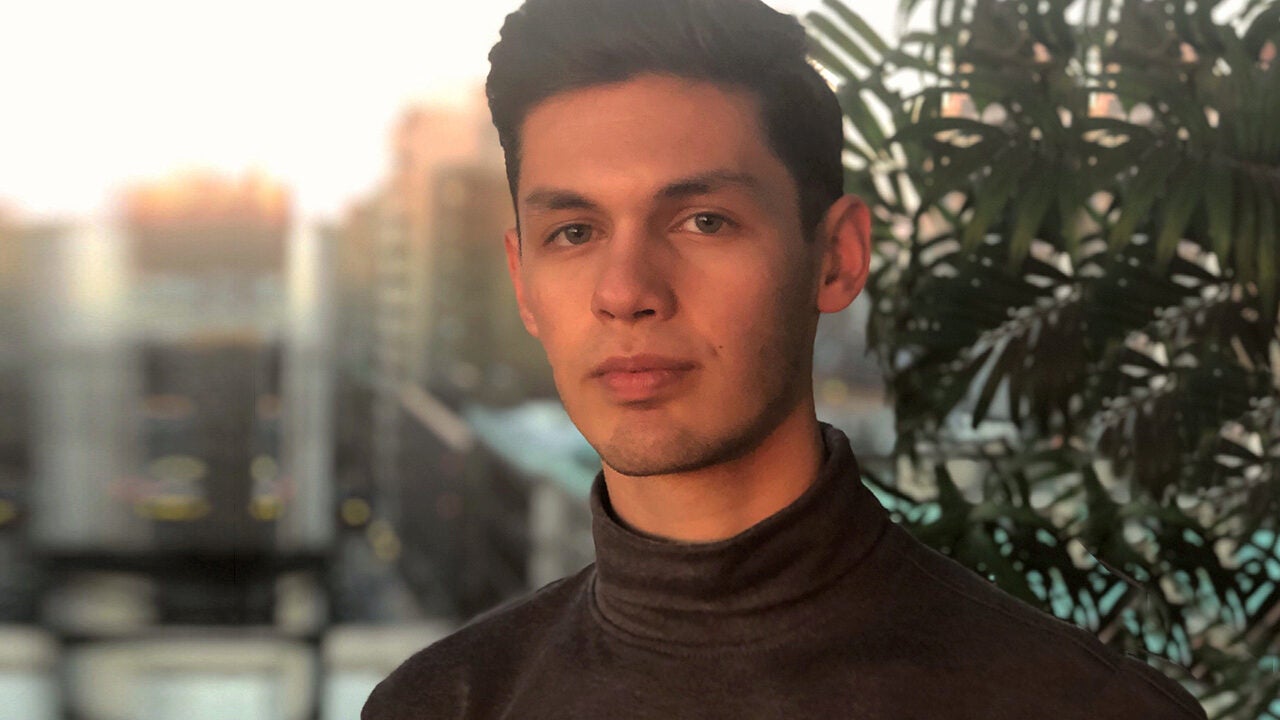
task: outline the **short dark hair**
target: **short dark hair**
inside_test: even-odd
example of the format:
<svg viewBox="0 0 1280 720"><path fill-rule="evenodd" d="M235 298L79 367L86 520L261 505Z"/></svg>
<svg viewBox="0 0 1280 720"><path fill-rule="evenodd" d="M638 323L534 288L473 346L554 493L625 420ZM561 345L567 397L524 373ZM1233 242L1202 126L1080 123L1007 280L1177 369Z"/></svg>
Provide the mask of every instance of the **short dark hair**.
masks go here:
<svg viewBox="0 0 1280 720"><path fill-rule="evenodd" d="M513 203L517 198L521 149L520 129L526 115L540 102L564 91L621 81L646 73L663 74L739 87L753 93L760 102L762 126L769 144L797 184L804 235L809 238L829 206L843 193L843 119L836 97L824 79L807 60L808 38L800 22L756 0L528 0L506 18L498 43L491 49L486 95L503 150Z"/></svg>

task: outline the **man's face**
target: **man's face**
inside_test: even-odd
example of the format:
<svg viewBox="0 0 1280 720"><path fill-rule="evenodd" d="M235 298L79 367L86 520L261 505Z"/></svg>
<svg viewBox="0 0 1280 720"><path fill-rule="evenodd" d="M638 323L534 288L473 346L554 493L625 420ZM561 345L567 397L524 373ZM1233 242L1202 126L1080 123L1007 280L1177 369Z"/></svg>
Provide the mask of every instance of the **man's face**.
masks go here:
<svg viewBox="0 0 1280 720"><path fill-rule="evenodd" d="M645 476L689 471L740 457L811 400L811 356L818 311L814 301L820 269L819 250L803 237L795 182L767 145L755 99L746 92L705 82L652 75L558 94L536 106L523 122L518 201L520 239L508 232L506 251L525 326L543 342L567 413L610 468L624 475Z"/></svg>

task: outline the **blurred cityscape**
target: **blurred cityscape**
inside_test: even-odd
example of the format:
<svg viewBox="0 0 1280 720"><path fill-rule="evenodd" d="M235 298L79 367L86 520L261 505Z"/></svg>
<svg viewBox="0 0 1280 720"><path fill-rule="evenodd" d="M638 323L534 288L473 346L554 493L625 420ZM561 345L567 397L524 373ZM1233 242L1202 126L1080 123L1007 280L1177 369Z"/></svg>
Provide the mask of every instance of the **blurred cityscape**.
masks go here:
<svg viewBox="0 0 1280 720"><path fill-rule="evenodd" d="M263 174L193 171L134 183L102 217L50 220L0 213L0 720L105 720L354 718L372 686L410 654L474 615L588 564L593 552L585 497L600 463L559 406L543 352L520 324L503 261L501 238L513 217L499 148L478 89L468 104L409 107L392 129L386 178L336 221L316 223L299 217L290 188ZM823 319L816 350L818 415L848 432L864 465L881 468L893 445L891 410L885 406L874 357L864 352L865 305Z"/></svg>

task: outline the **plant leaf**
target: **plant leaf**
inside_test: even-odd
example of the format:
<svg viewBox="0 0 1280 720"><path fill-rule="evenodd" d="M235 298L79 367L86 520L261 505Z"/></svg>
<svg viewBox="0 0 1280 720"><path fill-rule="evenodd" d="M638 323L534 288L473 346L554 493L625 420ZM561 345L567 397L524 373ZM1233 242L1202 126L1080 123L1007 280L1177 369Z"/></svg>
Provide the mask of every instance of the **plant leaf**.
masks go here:
<svg viewBox="0 0 1280 720"><path fill-rule="evenodd" d="M1181 158L1175 149L1166 147L1150 154L1155 157L1147 157L1144 163L1138 166L1138 173L1129 181L1128 186L1123 194L1120 218L1110 230L1109 239L1113 247L1122 246L1129 241L1139 223L1146 219L1148 212L1158 196L1165 188L1169 175Z"/></svg>
<svg viewBox="0 0 1280 720"><path fill-rule="evenodd" d="M837 0L825 0L824 5L832 11L854 30L876 53L883 57L890 51L889 46L858 13Z"/></svg>
<svg viewBox="0 0 1280 720"><path fill-rule="evenodd" d="M1234 227L1233 211L1236 203L1233 191L1233 172L1221 159L1211 159L1206 175L1204 188L1206 209L1208 220L1208 231L1213 250L1221 262L1225 263L1229 261L1233 238L1232 234Z"/></svg>
<svg viewBox="0 0 1280 720"><path fill-rule="evenodd" d="M1276 200L1273 194L1267 191L1275 186L1258 183L1258 226L1257 259L1258 265L1257 278L1263 323L1265 327L1273 326L1276 318L1277 283L1277 223Z"/></svg>
<svg viewBox="0 0 1280 720"><path fill-rule="evenodd" d="M1173 256L1189 220L1199 203L1203 185L1193 163L1184 163L1182 170L1172 182L1172 187L1166 196L1157 243L1156 263L1159 270L1165 269Z"/></svg>
<svg viewBox="0 0 1280 720"><path fill-rule="evenodd" d="M1009 240L1009 261L1011 269L1019 267L1029 252L1032 240L1036 237L1046 213L1056 196L1055 178L1057 177L1057 168L1054 164L1035 163L1027 174L1031 180L1023 195L1015 195L1013 208L1015 217Z"/></svg>

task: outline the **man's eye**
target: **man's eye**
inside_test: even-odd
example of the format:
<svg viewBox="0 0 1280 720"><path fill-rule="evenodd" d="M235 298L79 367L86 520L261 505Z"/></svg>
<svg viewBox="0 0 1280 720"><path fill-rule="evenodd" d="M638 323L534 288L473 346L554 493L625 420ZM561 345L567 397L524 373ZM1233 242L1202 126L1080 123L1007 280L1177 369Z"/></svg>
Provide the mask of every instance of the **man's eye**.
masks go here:
<svg viewBox="0 0 1280 720"><path fill-rule="evenodd" d="M689 230L703 234L714 234L718 232L723 228L727 221L724 217L711 213L699 213L689 218L684 224L684 229Z"/></svg>
<svg viewBox="0 0 1280 720"><path fill-rule="evenodd" d="M558 243L563 237L563 242L572 245L580 245L585 243L590 240L593 234L593 230L590 225L580 224L570 224L562 227L553 234L548 240L548 244Z"/></svg>

